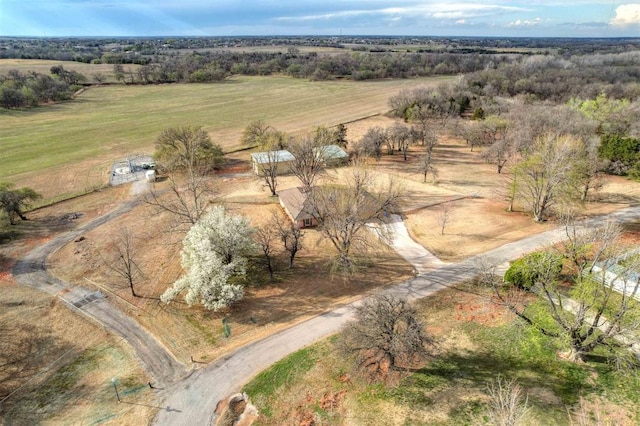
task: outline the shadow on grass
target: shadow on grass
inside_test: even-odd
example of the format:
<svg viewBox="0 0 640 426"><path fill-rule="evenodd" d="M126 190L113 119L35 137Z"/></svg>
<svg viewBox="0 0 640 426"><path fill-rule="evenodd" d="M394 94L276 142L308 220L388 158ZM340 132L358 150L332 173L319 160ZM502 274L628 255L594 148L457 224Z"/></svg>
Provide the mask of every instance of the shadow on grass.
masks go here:
<svg viewBox="0 0 640 426"><path fill-rule="evenodd" d="M9 226L0 227L0 245L9 243L19 238L23 234L20 230Z"/></svg>
<svg viewBox="0 0 640 426"><path fill-rule="evenodd" d="M446 383L450 386L459 386L465 388L474 388L485 394L487 388L499 375L509 379L514 378L525 390L530 389L542 388L550 389L564 404L571 405L576 403L580 397L596 390L593 384L589 383L589 377L592 371L591 367L587 365L580 365L559 359L555 360L545 356L541 356L537 359L522 357L517 351L515 355L507 355L498 351L485 350L480 352L476 351L467 351L442 354L430 364L418 371L410 381L419 380L421 376L430 377L432 382L434 378L440 378L435 383Z"/></svg>

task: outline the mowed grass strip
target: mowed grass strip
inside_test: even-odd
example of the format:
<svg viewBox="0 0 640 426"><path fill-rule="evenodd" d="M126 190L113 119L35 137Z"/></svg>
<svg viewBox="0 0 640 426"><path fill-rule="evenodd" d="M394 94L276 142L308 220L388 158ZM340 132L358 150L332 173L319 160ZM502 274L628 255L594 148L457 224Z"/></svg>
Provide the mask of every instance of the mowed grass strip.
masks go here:
<svg viewBox="0 0 640 426"><path fill-rule="evenodd" d="M182 84L139 86L127 86L121 85L94 87L78 95L75 100L26 111L0 111L0 181L14 181L18 186L27 185L33 175L63 166L75 167L90 159L94 164L106 162L134 153L153 150L153 143L160 132L169 127L190 125L203 126L217 143L229 151L238 146L242 130L251 120L262 119L282 130L294 132L320 125L332 125L387 111L389 97L405 88L442 82L445 78L360 82L344 81L314 82L284 77L237 77L220 84Z"/></svg>

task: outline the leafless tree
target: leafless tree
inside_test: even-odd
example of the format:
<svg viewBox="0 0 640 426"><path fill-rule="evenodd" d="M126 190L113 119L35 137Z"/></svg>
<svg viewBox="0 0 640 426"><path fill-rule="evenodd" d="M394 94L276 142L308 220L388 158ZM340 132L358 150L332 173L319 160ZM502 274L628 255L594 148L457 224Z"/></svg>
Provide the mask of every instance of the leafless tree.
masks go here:
<svg viewBox="0 0 640 426"><path fill-rule="evenodd" d="M331 185L315 187L310 194L310 199L313 215L317 221L324 237L328 238L337 252L334 265L340 270L347 272L352 270L355 266L351 248L366 249L369 235L366 230L375 221L396 210L404 191L393 180L389 180L384 186L376 184L376 175L364 165L357 165L351 169L345 178L343 185Z"/></svg>
<svg viewBox="0 0 640 426"><path fill-rule="evenodd" d="M135 259L134 236L129 228L121 227L117 232L113 245L116 256L116 258L110 261L105 261L106 266L126 281L126 283L130 289L132 296L139 297L134 288L134 283L138 276L144 278L144 274L138 263Z"/></svg>
<svg viewBox="0 0 640 426"><path fill-rule="evenodd" d="M463 138L470 147L472 152L476 146L477 147L487 144L487 141L485 132L481 125L477 122L470 122L466 121L458 120L456 128L456 133L459 137Z"/></svg>
<svg viewBox="0 0 640 426"><path fill-rule="evenodd" d="M269 274L270 282L274 283L274 261L275 243L278 237L278 231L272 227L271 223L268 223L263 226L257 228L254 234L254 240L260 249L263 255L264 265Z"/></svg>
<svg viewBox="0 0 640 426"><path fill-rule="evenodd" d="M340 342L340 347L344 353L355 356L358 368L371 380L385 379L389 370L396 371L405 369L417 362L423 361L429 354L428 346L433 345L434 341L425 331L423 323L415 309L411 306L407 300L386 294L380 294L367 299L356 308L354 320L348 323L343 327Z"/></svg>
<svg viewBox="0 0 640 426"><path fill-rule="evenodd" d="M289 167L290 172L298 178L302 186L302 190L306 193L310 192L316 181L324 169L325 163L324 152L326 149L325 138L321 137L317 140L311 134L293 141L290 145L289 149L294 158Z"/></svg>
<svg viewBox="0 0 640 426"><path fill-rule="evenodd" d="M448 222L450 221L452 213L451 207L447 202L440 207L436 216L437 222L440 225L441 235L444 235L445 228Z"/></svg>
<svg viewBox="0 0 640 426"><path fill-rule="evenodd" d="M190 226L196 223L204 213L211 202L215 200L215 186L210 177L198 175L192 175L186 176L186 181L178 181L177 175L170 174L167 178L167 189L161 189L160 184L156 183L152 184L148 192L142 196L145 202L160 211L165 211L171 213L177 221L177 228L185 224Z"/></svg>
<svg viewBox="0 0 640 426"><path fill-rule="evenodd" d="M563 277L570 277L571 287L567 290L558 278L557 262L558 254L551 249L539 253L527 262L528 275L536 277L532 290L537 293L541 302L541 309L527 310L522 298L516 296L522 292L510 286L503 286L495 279L491 281L497 300L526 323L533 326L542 333L557 340L568 347L567 358L574 361L581 361L598 347L608 348L615 361L620 365L626 365L628 359L635 358L628 349L640 337L640 283L636 280L640 273L640 252L620 243L620 227L611 222L594 228L579 229L570 222L566 228L567 241L562 245L560 255L568 260Z"/></svg>
<svg viewBox="0 0 640 426"><path fill-rule="evenodd" d="M272 217L271 224L276 231L283 245L285 250L288 254L289 262L289 268L293 268L295 256L303 248L302 241L304 233L299 226L291 221L281 213L274 212Z"/></svg>
<svg viewBox="0 0 640 426"><path fill-rule="evenodd" d="M386 130L379 126L375 126L368 129L364 136L360 139L356 145L355 150L358 154L372 157L379 159L382 154L382 148L387 142L387 134Z"/></svg>
<svg viewBox="0 0 640 426"><path fill-rule="evenodd" d="M392 127L388 129L388 140L391 141L391 150L395 147L403 153L403 157L406 162L407 158L407 154L409 147L413 141L412 134L410 128L403 124L396 122Z"/></svg>
<svg viewBox="0 0 640 426"><path fill-rule="evenodd" d="M501 426L516 426L522 424L525 419L528 412L530 411L528 407L528 397L524 395L524 391L515 379L508 380L499 375L494 381L487 386L487 389L490 399L487 413L492 425Z"/></svg>
<svg viewBox="0 0 640 426"><path fill-rule="evenodd" d="M502 173L504 167L512 157L514 155L512 145L508 139L502 139L495 142L485 150L482 154L482 156L485 160L488 163L496 165L498 174Z"/></svg>
<svg viewBox="0 0 640 426"><path fill-rule="evenodd" d="M431 151L427 150L420 158L419 167L421 172L423 176L423 182L426 183L428 175L431 174L434 182L437 180L438 172L437 168L433 164L433 157Z"/></svg>
<svg viewBox="0 0 640 426"><path fill-rule="evenodd" d="M264 185L269 188L272 196L277 196L277 187L278 183L277 179L279 171L280 164L278 151L271 150L263 153L263 157L258 166L258 174L264 182Z"/></svg>

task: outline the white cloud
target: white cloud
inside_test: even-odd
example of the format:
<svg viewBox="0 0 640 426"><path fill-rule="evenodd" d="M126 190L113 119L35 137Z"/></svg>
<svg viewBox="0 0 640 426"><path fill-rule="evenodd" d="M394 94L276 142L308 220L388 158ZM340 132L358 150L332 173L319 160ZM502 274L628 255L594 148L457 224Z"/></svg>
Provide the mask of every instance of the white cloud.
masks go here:
<svg viewBox="0 0 640 426"><path fill-rule="evenodd" d="M309 21L362 16L393 16L414 17L418 16L428 18L461 20L469 18L495 15L510 12L521 12L529 10L521 7L493 4L461 3L423 3L401 7L395 7L345 10L321 14L297 16L283 16L276 19L280 21Z"/></svg>
<svg viewBox="0 0 640 426"><path fill-rule="evenodd" d="M640 25L640 4L627 4L625 5L621 5L616 8L616 16L611 20L611 24L615 26L626 27L624 26Z"/></svg>
<svg viewBox="0 0 640 426"><path fill-rule="evenodd" d="M467 23L466 19L460 19L455 22L455 24L460 25L465 25Z"/></svg>
<svg viewBox="0 0 640 426"><path fill-rule="evenodd" d="M532 20L523 20L519 19L515 21L511 22L506 25L508 27L530 27L538 25L542 20L540 19L542 18L536 18Z"/></svg>

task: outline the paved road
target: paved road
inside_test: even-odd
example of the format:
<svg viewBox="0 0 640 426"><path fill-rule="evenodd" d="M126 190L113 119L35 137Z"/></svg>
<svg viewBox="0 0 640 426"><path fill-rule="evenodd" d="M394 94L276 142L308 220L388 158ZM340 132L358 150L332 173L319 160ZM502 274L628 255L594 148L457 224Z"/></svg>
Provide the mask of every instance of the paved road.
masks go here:
<svg viewBox="0 0 640 426"><path fill-rule="evenodd" d="M287 355L315 341L338 331L342 325L352 317L353 307L361 302L355 302L309 320L259 341L248 344L230 355L197 371L189 377L167 390L167 398L164 403L167 408L159 412L153 424L160 425L210 425L215 418L213 411L218 401L240 390L241 386L262 370ZM479 265L486 264L499 265L518 258L524 254L565 239L564 229L561 228L541 233L497 248L459 263L438 265L434 263L422 263L416 256L417 248L402 235L401 225L397 221L393 224L401 238L394 240L394 247L403 254L404 240L409 251L406 258L413 259L416 269L420 268L425 271L413 279L387 289L389 293L404 296L412 299L426 297L443 288L473 277L477 273ZM640 206L618 211L608 216L612 219L622 222L636 220L640 220ZM591 225L606 219L599 217L583 222L584 225Z"/></svg>
<svg viewBox="0 0 640 426"><path fill-rule="evenodd" d="M182 378L186 373L186 367L180 363L149 333L134 320L115 307L101 292L89 290L79 286L75 286L61 280L50 274L47 270L47 258L54 251L80 236L84 233L112 220L129 211L140 201L132 200L123 204L118 208L74 230L57 237L45 244L33 250L22 259L17 262L12 272L19 283L30 286L36 289L56 296L68 304L71 309L82 313L97 321L113 332L125 338L148 371L152 376L149 380L164 386L171 384Z"/></svg>

